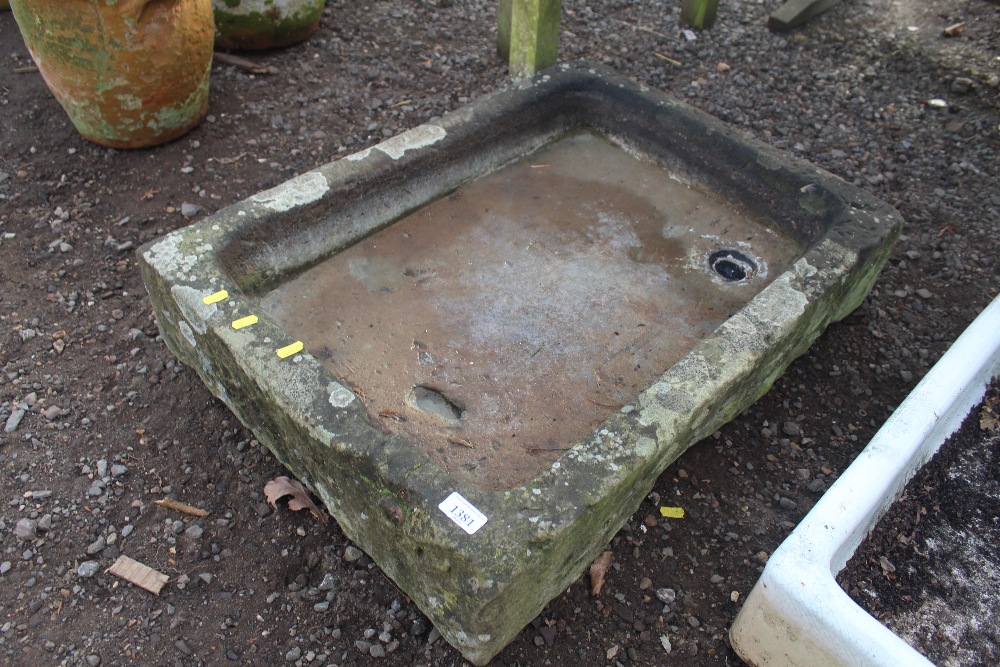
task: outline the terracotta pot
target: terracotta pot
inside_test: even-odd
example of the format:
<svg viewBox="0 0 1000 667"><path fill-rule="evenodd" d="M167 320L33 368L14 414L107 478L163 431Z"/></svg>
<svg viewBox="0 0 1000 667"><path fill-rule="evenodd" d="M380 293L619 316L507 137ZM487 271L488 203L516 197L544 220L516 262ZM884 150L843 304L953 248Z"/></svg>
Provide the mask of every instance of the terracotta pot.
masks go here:
<svg viewBox="0 0 1000 667"><path fill-rule="evenodd" d="M118 148L135 148L155 145L178 137L197 125L207 110L209 82L214 36L211 0L11 0L12 9L25 42L46 83L81 134L92 142Z"/></svg>
<svg viewBox="0 0 1000 667"><path fill-rule="evenodd" d="M305 40L316 31L323 11L325 0L212 0L214 9L216 32L216 45L221 48L229 49L256 50L286 46Z"/></svg>

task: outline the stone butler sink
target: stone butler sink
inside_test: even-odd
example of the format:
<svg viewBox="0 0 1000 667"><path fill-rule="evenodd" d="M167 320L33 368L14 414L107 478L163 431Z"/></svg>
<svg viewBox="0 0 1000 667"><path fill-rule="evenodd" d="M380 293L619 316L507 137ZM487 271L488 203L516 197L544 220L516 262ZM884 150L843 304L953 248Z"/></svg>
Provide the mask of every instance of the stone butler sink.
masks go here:
<svg viewBox="0 0 1000 667"><path fill-rule="evenodd" d="M686 449L752 403L829 324L853 310L869 290L903 222L893 209L829 174L759 143L678 101L593 66L563 65L381 144L293 179L141 248L140 261L165 342L291 471L319 495L348 536L368 552L469 660L483 665L583 571L642 500L660 473Z"/></svg>

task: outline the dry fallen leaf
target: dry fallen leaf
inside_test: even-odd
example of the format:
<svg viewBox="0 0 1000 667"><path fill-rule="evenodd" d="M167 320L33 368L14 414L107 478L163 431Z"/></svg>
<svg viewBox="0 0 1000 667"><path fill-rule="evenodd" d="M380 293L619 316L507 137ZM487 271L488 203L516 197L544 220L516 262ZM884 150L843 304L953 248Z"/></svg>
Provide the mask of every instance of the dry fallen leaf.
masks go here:
<svg viewBox="0 0 1000 667"><path fill-rule="evenodd" d="M286 496L290 496L288 504L290 510L296 511L307 509L318 522L325 523L325 517L311 500L304 486L297 480L292 480L285 476L279 476L267 483L264 488L265 499L272 508L276 508L276 502Z"/></svg>
<svg viewBox="0 0 1000 667"><path fill-rule="evenodd" d="M589 570L592 588L592 595L596 596L599 595L605 581L605 575L612 562L613 555L613 551L604 551L592 564Z"/></svg>

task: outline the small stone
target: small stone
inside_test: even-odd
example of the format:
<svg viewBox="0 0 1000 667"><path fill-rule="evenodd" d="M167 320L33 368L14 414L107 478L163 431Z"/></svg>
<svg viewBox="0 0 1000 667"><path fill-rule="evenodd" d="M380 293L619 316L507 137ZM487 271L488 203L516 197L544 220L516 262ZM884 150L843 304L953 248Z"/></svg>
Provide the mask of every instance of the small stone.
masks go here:
<svg viewBox="0 0 1000 667"><path fill-rule="evenodd" d="M110 469L112 477L116 478L126 474L128 470L126 466L119 464L113 464Z"/></svg>
<svg viewBox="0 0 1000 667"><path fill-rule="evenodd" d="M198 214L202 209L202 207L188 202L183 202L181 206L181 214L185 217L191 217Z"/></svg>
<svg viewBox="0 0 1000 667"><path fill-rule="evenodd" d="M14 533L19 540L28 541L35 539L37 532L37 524L34 520L26 518L21 518L15 526Z"/></svg>
<svg viewBox="0 0 1000 667"><path fill-rule="evenodd" d="M193 655L193 650L188 646L184 640L180 639L174 641L175 648L185 656L189 656Z"/></svg>
<svg viewBox="0 0 1000 667"><path fill-rule="evenodd" d="M86 657L87 664L91 667L98 667L101 662L101 657L95 654L91 654Z"/></svg>
<svg viewBox="0 0 1000 667"><path fill-rule="evenodd" d="M807 485L807 489L811 492L816 493L822 493L826 488L826 484L823 480L819 479L814 479Z"/></svg>
<svg viewBox="0 0 1000 667"><path fill-rule="evenodd" d="M951 91L958 94L966 94L973 90L974 84L973 80L966 77L956 77L952 82L951 87Z"/></svg>
<svg viewBox="0 0 1000 667"><path fill-rule="evenodd" d="M700 621L694 616L690 616L687 620L688 623L691 627L696 628L700 626Z"/></svg>
<svg viewBox="0 0 1000 667"><path fill-rule="evenodd" d="M330 573L326 573L318 587L322 591L328 591L333 589L336 585L336 577Z"/></svg>
<svg viewBox="0 0 1000 667"><path fill-rule="evenodd" d="M319 612L326 612L329 608L330 602L326 600L317 603L313 605L314 611Z"/></svg>
<svg viewBox="0 0 1000 667"><path fill-rule="evenodd" d="M206 584L211 584L214 576L210 573L206 572L198 575L199 579Z"/></svg>
<svg viewBox="0 0 1000 667"><path fill-rule="evenodd" d="M78 576L85 578L89 578L94 576L100 568L99 562L95 561L85 561L78 566L77 571Z"/></svg>
<svg viewBox="0 0 1000 667"><path fill-rule="evenodd" d="M915 294L919 297L923 299L930 299L934 295L930 291L925 288L920 288L915 290Z"/></svg>
<svg viewBox="0 0 1000 667"><path fill-rule="evenodd" d="M197 540L201 538L203 534L204 530L200 525L193 524L184 531L184 535L188 538L192 540Z"/></svg>
<svg viewBox="0 0 1000 667"><path fill-rule="evenodd" d="M289 662L293 662L300 659L302 652L300 647L297 646L285 653L285 660Z"/></svg>
<svg viewBox="0 0 1000 667"><path fill-rule="evenodd" d="M798 436L801 432L797 423L793 421L785 421L782 428L783 433L789 437L794 437Z"/></svg>
<svg viewBox="0 0 1000 667"><path fill-rule="evenodd" d="M710 578L710 583L715 584L719 584L725 581L724 577L720 575L716 574L713 574Z"/></svg>
<svg viewBox="0 0 1000 667"><path fill-rule="evenodd" d="M428 635L427 644L434 644L441 636L440 632L438 631L436 627L432 627Z"/></svg>
<svg viewBox="0 0 1000 667"><path fill-rule="evenodd" d="M652 586L652 580L647 577L643 577L639 583L639 590L646 590Z"/></svg>
<svg viewBox="0 0 1000 667"><path fill-rule="evenodd" d="M409 632L411 636L418 637L423 635L428 632L428 624L426 620L422 618L417 618L412 622Z"/></svg>
<svg viewBox="0 0 1000 667"><path fill-rule="evenodd" d="M122 527L121 534L120 532L122 538L126 538L134 531L134 526L130 524L126 524L126 525Z"/></svg>
<svg viewBox="0 0 1000 667"><path fill-rule="evenodd" d="M45 409L42 413L46 420L51 421L65 415L69 411L65 411L59 406L55 405L51 405Z"/></svg>
<svg viewBox="0 0 1000 667"><path fill-rule="evenodd" d="M556 634L556 628L549 626L543 626L539 629L539 633L545 644L545 645L550 647L553 645Z"/></svg>
<svg viewBox="0 0 1000 667"><path fill-rule="evenodd" d="M25 410L17 409L12 411L11 415L7 419L4 428L4 433L13 433L18 427L25 414Z"/></svg>
<svg viewBox="0 0 1000 667"><path fill-rule="evenodd" d="M96 554L102 550L107 546L106 541L104 537L100 537L92 543L87 547L86 551L88 555L92 555Z"/></svg>
<svg viewBox="0 0 1000 667"><path fill-rule="evenodd" d="M352 545L349 545L344 552L343 559L347 562L352 563L358 561L363 556L363 552Z"/></svg>
<svg viewBox="0 0 1000 667"><path fill-rule="evenodd" d="M12 561L5 561L2 563L0 563L0 575L4 575L12 569Z"/></svg>
<svg viewBox="0 0 1000 667"><path fill-rule="evenodd" d="M676 599L676 593L673 589L665 588L661 588L656 590L655 594L658 599L665 604L669 604L673 603Z"/></svg>
<svg viewBox="0 0 1000 667"><path fill-rule="evenodd" d="M375 658L381 658L386 656L385 647L380 644L373 644L369 650L370 655Z"/></svg>
<svg viewBox="0 0 1000 667"><path fill-rule="evenodd" d="M797 509L797 503L790 499L786 497L781 497L779 500L779 506L783 509L793 511Z"/></svg>

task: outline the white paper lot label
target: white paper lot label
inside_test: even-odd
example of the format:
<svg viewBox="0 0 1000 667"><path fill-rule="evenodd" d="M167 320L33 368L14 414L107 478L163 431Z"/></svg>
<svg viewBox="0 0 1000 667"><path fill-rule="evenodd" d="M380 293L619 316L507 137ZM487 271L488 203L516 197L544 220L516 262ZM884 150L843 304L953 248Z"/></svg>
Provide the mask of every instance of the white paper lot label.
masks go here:
<svg viewBox="0 0 1000 667"><path fill-rule="evenodd" d="M452 492L443 502L439 504L439 508L454 522L469 534L473 534L487 522L488 518L461 495L457 492Z"/></svg>

